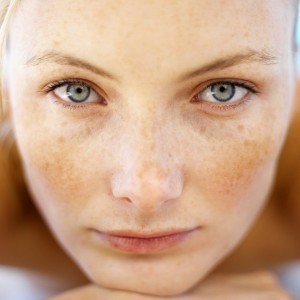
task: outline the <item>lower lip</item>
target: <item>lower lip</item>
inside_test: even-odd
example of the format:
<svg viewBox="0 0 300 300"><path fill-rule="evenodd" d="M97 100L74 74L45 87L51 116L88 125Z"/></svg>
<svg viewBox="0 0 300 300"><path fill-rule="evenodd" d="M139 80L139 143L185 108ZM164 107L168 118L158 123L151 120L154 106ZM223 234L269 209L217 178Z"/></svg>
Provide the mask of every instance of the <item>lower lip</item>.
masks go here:
<svg viewBox="0 0 300 300"><path fill-rule="evenodd" d="M158 237L146 238L128 237L122 236L110 235L97 231L98 236L99 236L109 245L120 250L133 253L140 254L144 254L151 253L164 250L172 247L182 242L196 230L196 229L184 232L175 234Z"/></svg>

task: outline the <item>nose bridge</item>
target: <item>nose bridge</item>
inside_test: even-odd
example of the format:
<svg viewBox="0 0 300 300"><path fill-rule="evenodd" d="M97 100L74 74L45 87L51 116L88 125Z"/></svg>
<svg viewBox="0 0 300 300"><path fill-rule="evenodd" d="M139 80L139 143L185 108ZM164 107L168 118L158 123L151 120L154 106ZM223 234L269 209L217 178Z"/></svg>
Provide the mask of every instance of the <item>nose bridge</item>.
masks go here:
<svg viewBox="0 0 300 300"><path fill-rule="evenodd" d="M127 161L124 160L121 164L121 169L115 174L112 187L115 197L125 199L136 206L140 210L152 211L157 209L164 203L178 198L182 190L182 178L178 167L175 162L170 159L168 144L168 140L164 133L160 125L161 121L157 113L151 110L144 113L140 113L131 126L128 126L129 142L125 147L124 157Z"/></svg>
<svg viewBox="0 0 300 300"><path fill-rule="evenodd" d="M150 115L143 119L140 119L137 125L136 139L135 144L136 142L136 166L138 170L138 174L140 178L147 176L147 173L151 172L154 173L161 173L161 167L158 163L160 157L158 157L158 153L159 143L163 141L157 138L157 127L158 125L153 114L148 114Z"/></svg>
<svg viewBox="0 0 300 300"><path fill-rule="evenodd" d="M129 130L129 138L131 142L128 150L130 151L132 158L133 168L135 168L135 174L139 176L139 178L146 178L150 173L154 176L162 178L165 160L161 159L166 153L160 151L166 141L165 137L163 137L163 131L161 130L162 126L160 124L162 119L161 119L159 110L155 106L154 102L144 101L143 105L139 105L135 110L131 124L128 128Z"/></svg>

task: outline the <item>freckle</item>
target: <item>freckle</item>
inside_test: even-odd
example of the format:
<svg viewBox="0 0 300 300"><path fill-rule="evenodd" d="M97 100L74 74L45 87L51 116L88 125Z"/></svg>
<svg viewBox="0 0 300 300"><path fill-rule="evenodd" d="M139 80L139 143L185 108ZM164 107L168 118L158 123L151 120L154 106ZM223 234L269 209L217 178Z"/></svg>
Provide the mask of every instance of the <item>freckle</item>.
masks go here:
<svg viewBox="0 0 300 300"><path fill-rule="evenodd" d="M248 140L245 140L244 143L245 146L248 146L252 143Z"/></svg>
<svg viewBox="0 0 300 300"><path fill-rule="evenodd" d="M238 125L238 129L240 132L244 131L244 126L242 125Z"/></svg>
<svg viewBox="0 0 300 300"><path fill-rule="evenodd" d="M58 139L59 144L60 143L64 143L65 142L65 138L62 136L61 135Z"/></svg>
<svg viewBox="0 0 300 300"><path fill-rule="evenodd" d="M201 126L200 129L200 133L203 133L203 135L206 131L206 126Z"/></svg>
<svg viewBox="0 0 300 300"><path fill-rule="evenodd" d="M64 120L61 124L62 128L63 127L67 124L66 123Z"/></svg>
<svg viewBox="0 0 300 300"><path fill-rule="evenodd" d="M225 188L224 192L226 195L230 195L231 192L229 188Z"/></svg>
<svg viewBox="0 0 300 300"><path fill-rule="evenodd" d="M49 165L50 165L48 161L47 161L44 166L44 170L47 171L49 169Z"/></svg>
<svg viewBox="0 0 300 300"><path fill-rule="evenodd" d="M91 135L93 131L92 128L88 127L87 127L85 131L85 135L87 136Z"/></svg>
<svg viewBox="0 0 300 300"><path fill-rule="evenodd" d="M54 43L54 47L57 47L61 44L59 40L57 39L58 40L54 40L53 45Z"/></svg>

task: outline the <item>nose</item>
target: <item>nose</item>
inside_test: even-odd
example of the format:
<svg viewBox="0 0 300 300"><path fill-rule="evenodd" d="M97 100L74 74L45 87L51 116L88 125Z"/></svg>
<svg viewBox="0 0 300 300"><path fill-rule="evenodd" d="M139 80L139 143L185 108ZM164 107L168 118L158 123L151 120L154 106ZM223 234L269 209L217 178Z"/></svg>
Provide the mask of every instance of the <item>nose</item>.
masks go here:
<svg viewBox="0 0 300 300"><path fill-rule="evenodd" d="M152 164L150 167L149 164L140 162L140 170L139 172L136 167L126 172L122 171L112 177L111 183L113 196L121 201L125 202L134 207L139 211L145 213L158 211L167 204L170 205L178 200L182 192L183 186L183 179L179 169L174 167L173 169L163 170Z"/></svg>
<svg viewBox="0 0 300 300"><path fill-rule="evenodd" d="M153 126L148 127L142 122L138 124L135 122L135 129L131 130L126 139L126 144L123 139L122 146L117 148L119 160L117 170L114 171L111 177L111 190L114 197L141 212L153 212L158 210L168 204L175 204L182 194L184 181L183 173L175 154L171 152L175 150L170 139L171 135L167 132L163 133L161 129L156 130Z"/></svg>

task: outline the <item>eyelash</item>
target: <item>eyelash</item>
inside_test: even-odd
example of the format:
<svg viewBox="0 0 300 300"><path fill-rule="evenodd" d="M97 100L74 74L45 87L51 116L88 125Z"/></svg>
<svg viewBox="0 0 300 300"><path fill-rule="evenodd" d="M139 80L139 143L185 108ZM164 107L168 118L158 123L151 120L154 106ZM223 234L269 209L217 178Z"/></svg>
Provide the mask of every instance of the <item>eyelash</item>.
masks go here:
<svg viewBox="0 0 300 300"><path fill-rule="evenodd" d="M245 88L249 92L252 94L258 94L260 93L257 89L255 85L251 83L235 80L220 80L211 82L201 89L201 91L196 94L192 99L196 98L204 91L213 85L224 84L231 84L237 87ZM70 84L77 84L88 87L92 89L90 85L80 79L65 79L50 83L43 91L47 94L59 87ZM234 109L233 110L245 105L250 101L251 101L251 97L248 97L247 99L237 103L229 104L207 104L215 109L222 110ZM77 105L70 104L66 104L60 101L53 99L55 103L63 106L63 108L70 109L86 109L88 105L84 104L75 104ZM190 102L199 104L202 100L193 100ZM102 97L105 102L105 99L100 95L101 99Z"/></svg>
<svg viewBox="0 0 300 300"><path fill-rule="evenodd" d="M48 84L44 90L44 93L48 94L49 93L59 87L70 84L76 84L80 85L93 89L90 85L80 79L75 79L77 78L73 79L65 79L50 83L51 84ZM86 104L75 104L77 105L63 103L63 102L53 99L53 102L59 105L61 105L64 107L62 108L71 109L86 109L88 108ZM99 95L103 100L104 101L106 100L100 95Z"/></svg>
<svg viewBox="0 0 300 300"><path fill-rule="evenodd" d="M210 87L214 85L229 84L246 89L250 95L246 99L232 103L219 103L221 104L216 103L212 104L206 101L197 100L193 100L190 102L198 104L203 104L203 102L206 102L206 105L210 106L212 110L216 109L220 111L233 110L235 110L242 107L243 106L247 105L252 99L251 95L258 95L260 92L257 88L253 83L237 80L232 80L228 79L226 80L217 80L210 82L203 88L193 97L193 99L198 97L201 93Z"/></svg>
<svg viewBox="0 0 300 300"><path fill-rule="evenodd" d="M52 91L57 88L67 84L78 84L83 85L89 87L91 87L83 81L79 79L64 79L62 80L58 80L60 81L53 82L47 85L45 89L45 92L48 93L51 91Z"/></svg>

